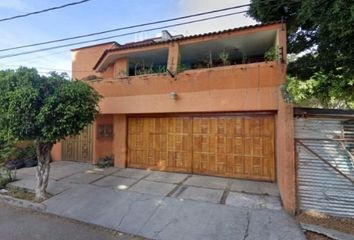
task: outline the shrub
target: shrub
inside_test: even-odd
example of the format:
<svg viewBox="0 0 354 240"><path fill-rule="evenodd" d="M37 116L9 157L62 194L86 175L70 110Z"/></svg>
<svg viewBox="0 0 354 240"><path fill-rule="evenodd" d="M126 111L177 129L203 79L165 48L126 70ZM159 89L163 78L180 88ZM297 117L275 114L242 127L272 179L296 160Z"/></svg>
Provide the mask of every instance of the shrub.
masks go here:
<svg viewBox="0 0 354 240"><path fill-rule="evenodd" d="M5 162L5 167L12 170L15 169L19 169L25 167L32 167L37 165L36 150L34 144L30 144L24 148L19 147L15 148L15 149Z"/></svg>
<svg viewBox="0 0 354 240"><path fill-rule="evenodd" d="M95 165L100 168L104 168L113 167L114 165L114 157L113 155L111 156L106 156L102 158L100 158L97 164Z"/></svg>
<svg viewBox="0 0 354 240"><path fill-rule="evenodd" d="M16 171L12 171L4 167L1 167L0 170L0 188L5 188L7 184L15 180L16 178Z"/></svg>

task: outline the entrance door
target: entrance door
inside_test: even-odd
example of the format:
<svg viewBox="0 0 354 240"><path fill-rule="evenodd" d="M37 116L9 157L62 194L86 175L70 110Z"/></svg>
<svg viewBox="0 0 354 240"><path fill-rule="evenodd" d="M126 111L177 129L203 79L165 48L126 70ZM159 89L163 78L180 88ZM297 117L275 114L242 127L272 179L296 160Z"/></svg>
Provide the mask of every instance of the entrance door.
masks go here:
<svg viewBox="0 0 354 240"><path fill-rule="evenodd" d="M86 128L78 135L67 139L62 142L62 160L66 161L70 161L85 162L92 163L92 127L91 125Z"/></svg>

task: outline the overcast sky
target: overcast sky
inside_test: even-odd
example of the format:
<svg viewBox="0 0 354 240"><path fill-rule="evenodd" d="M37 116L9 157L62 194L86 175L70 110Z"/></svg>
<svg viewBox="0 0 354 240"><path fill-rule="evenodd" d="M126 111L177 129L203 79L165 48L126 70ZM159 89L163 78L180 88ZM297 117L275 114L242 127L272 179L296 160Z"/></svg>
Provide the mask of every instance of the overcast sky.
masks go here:
<svg viewBox="0 0 354 240"><path fill-rule="evenodd" d="M196 13L240 5L249 3L249 0L124 0L92 0L88 2L59 10L17 19L10 21L0 22L0 49L46 41L126 26L176 17ZM0 69L11 68L16 68L20 65L38 68L41 74L52 70L71 71L71 48L79 47L90 44L84 44L71 47L62 48L39 53L0 59ZM232 16L167 29L172 33L186 35L214 31L255 24L254 20L242 14ZM0 0L0 18L8 17L73 2L78 0L53 0L49 1L37 0ZM120 43L135 41L157 36L161 31L152 31L134 35L111 39ZM0 52L0 58L5 55L59 45L65 43L57 43L50 45L41 46L13 51ZM127 30L119 32L72 41L68 43L93 39L132 31ZM247 9L243 8L229 11L224 13L229 13Z"/></svg>

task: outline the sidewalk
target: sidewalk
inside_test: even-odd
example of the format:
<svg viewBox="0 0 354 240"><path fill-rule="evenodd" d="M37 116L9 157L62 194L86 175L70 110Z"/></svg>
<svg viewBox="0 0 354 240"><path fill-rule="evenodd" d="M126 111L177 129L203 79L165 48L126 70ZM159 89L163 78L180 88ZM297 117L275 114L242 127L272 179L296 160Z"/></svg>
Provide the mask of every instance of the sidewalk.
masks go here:
<svg viewBox="0 0 354 240"><path fill-rule="evenodd" d="M202 176L187 176L146 171L130 169L113 169L95 170L90 164L64 163L54 163L49 189L54 196L44 202L46 212L127 233L153 239L177 240L181 239L226 240L230 239L237 240L252 239L273 240L292 239L301 240L305 238L295 220L283 211L277 201L277 192L272 185L267 184L259 188L259 183L253 184L247 181L232 181L228 179L207 177L210 181L205 181ZM12 184L30 187L33 182L32 170L28 169L19 173L20 181ZM245 189L253 194L244 193ZM265 190L270 194L265 194Z"/></svg>

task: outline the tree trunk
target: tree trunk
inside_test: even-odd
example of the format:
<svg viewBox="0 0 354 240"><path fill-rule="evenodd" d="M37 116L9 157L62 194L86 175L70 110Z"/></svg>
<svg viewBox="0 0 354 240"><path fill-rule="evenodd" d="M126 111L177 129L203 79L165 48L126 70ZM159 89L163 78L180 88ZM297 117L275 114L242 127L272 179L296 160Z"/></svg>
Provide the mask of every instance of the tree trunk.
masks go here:
<svg viewBox="0 0 354 240"><path fill-rule="evenodd" d="M50 143L38 143L36 149L37 155L38 165L36 169L36 178L37 182L35 190L35 197L37 201L40 201L46 199L46 190L48 183L49 178L50 162L51 157L50 156L51 150L54 144Z"/></svg>

